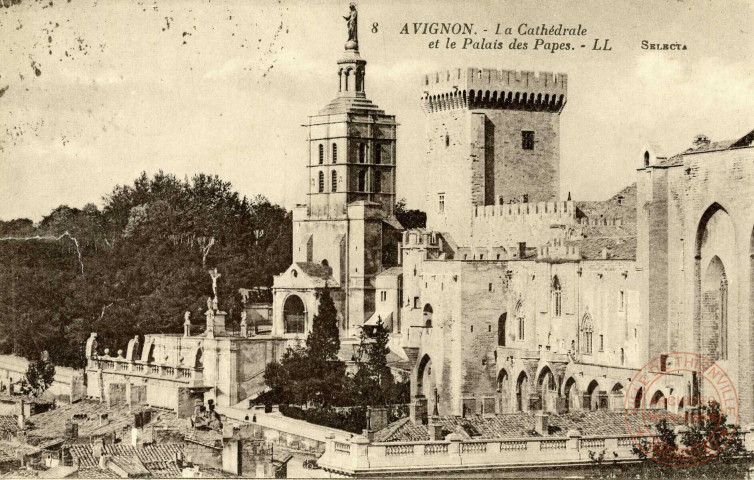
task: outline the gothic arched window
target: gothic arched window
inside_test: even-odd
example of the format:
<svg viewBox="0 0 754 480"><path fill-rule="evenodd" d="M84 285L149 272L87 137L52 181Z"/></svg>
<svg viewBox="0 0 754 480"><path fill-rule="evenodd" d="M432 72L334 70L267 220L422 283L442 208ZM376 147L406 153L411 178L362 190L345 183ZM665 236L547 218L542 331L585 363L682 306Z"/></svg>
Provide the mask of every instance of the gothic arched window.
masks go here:
<svg viewBox="0 0 754 480"><path fill-rule="evenodd" d="M381 164L382 158L382 147L380 144L376 144L378 145L375 145L375 162L373 163L380 164Z"/></svg>
<svg viewBox="0 0 754 480"><path fill-rule="evenodd" d="M522 341L525 340L525 332L526 334L525 325L525 317L523 312L522 303L518 301L515 311L516 317L518 321L518 339Z"/></svg>
<svg viewBox="0 0 754 480"><path fill-rule="evenodd" d="M318 149L318 162L321 166L323 164L324 158L324 146L323 144L319 144Z"/></svg>
<svg viewBox="0 0 754 480"><path fill-rule="evenodd" d="M319 192L322 193L324 192L324 172L320 171L319 174L319 183L318 181Z"/></svg>
<svg viewBox="0 0 754 480"><path fill-rule="evenodd" d="M583 351L587 354L593 354L593 332L594 328L593 323L591 318L588 314L584 316L582 323L583 344L584 346Z"/></svg>
<svg viewBox="0 0 754 480"><path fill-rule="evenodd" d="M332 170L331 175L331 191L333 192L337 192L337 172Z"/></svg>
<svg viewBox="0 0 754 480"><path fill-rule="evenodd" d="M373 191L379 194L382 190L381 183L381 173L379 172L375 172L374 177L374 187Z"/></svg>
<svg viewBox="0 0 754 480"><path fill-rule="evenodd" d="M552 288L553 306L554 316L560 317L562 313L562 291L560 282L557 274L553 279Z"/></svg>

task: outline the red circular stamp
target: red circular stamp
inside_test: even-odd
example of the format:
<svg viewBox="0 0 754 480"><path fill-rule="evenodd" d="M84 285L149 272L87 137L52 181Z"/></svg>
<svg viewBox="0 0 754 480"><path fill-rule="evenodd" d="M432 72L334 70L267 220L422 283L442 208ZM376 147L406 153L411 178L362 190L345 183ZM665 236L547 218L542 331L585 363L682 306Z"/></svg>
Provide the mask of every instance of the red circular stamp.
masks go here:
<svg viewBox="0 0 754 480"><path fill-rule="evenodd" d="M670 466L687 467L703 463L719 455L736 435L736 429L728 429L728 424L738 424L739 414L738 396L732 380L721 366L713 360L696 353L674 352L650 360L632 378L624 400L624 412L627 428L639 452L656 461Z"/></svg>

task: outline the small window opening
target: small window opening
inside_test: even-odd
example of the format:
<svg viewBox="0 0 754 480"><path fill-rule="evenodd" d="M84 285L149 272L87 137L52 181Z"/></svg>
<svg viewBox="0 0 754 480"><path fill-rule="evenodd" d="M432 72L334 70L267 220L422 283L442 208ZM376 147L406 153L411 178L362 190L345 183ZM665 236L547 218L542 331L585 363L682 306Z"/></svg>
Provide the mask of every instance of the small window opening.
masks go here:
<svg viewBox="0 0 754 480"><path fill-rule="evenodd" d="M534 131L527 131L525 130L521 132L522 134L522 149L527 150L534 150Z"/></svg>

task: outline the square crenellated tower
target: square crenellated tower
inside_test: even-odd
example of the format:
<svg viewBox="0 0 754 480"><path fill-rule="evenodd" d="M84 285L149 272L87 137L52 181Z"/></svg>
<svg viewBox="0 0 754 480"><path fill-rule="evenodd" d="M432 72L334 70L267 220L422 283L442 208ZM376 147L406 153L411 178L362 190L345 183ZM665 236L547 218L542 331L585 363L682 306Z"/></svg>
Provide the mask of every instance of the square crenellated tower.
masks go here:
<svg viewBox="0 0 754 480"><path fill-rule="evenodd" d="M566 102L567 76L562 74L469 68L434 73L424 77L422 83L422 104L427 116L426 129L426 174L425 207L428 217L427 228L450 233L459 245L468 245L473 234L472 225L473 207L506 203L548 202L560 200L560 114Z"/></svg>

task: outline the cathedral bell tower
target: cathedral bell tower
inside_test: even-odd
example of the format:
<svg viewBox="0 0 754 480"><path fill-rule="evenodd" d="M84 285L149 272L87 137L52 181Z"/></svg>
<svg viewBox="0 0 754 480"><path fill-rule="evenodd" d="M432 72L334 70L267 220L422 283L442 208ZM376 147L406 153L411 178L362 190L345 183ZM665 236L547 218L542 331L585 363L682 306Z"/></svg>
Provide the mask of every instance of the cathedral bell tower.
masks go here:
<svg viewBox="0 0 754 480"><path fill-rule="evenodd" d="M397 246L402 228L394 218L396 151L396 117L387 114L367 98L365 93L366 61L359 54L356 7L351 3L349 15L345 17L348 27L348 39L337 63L337 96L316 115L310 116L307 124L308 162L307 168L309 179L306 204L299 205L294 212L293 251L294 264L307 264L309 273L324 267L330 276L324 280L332 290L340 318L341 336L357 336L359 327L375 313L374 277L382 270L397 263ZM283 292L282 274L275 279L276 297L275 308L282 312L285 300L281 298L278 306L278 294ZM306 305L307 331L311 331L311 319L317 311L317 304ZM286 332L283 325L277 332Z"/></svg>

